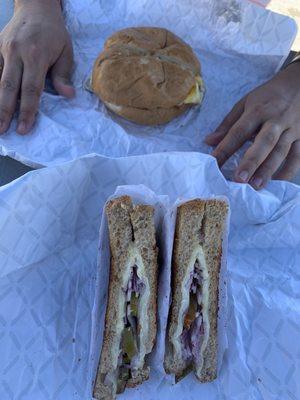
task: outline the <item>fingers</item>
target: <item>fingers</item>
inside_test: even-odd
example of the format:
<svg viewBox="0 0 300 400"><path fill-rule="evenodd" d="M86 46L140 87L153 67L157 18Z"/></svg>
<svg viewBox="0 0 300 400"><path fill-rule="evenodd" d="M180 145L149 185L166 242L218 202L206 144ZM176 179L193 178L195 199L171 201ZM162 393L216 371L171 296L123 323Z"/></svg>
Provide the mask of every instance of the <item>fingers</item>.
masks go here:
<svg viewBox="0 0 300 400"><path fill-rule="evenodd" d="M282 134L278 142L274 148L263 163L259 167L255 172L252 179L250 180L250 184L256 189L260 189L265 186L272 177L280 167L288 155L291 148L292 142L295 136L290 130L288 130Z"/></svg>
<svg viewBox="0 0 300 400"><path fill-rule="evenodd" d="M290 180L299 172L300 168L300 140L296 140L292 145L289 153L284 164L280 170L274 175L274 179L281 180Z"/></svg>
<svg viewBox="0 0 300 400"><path fill-rule="evenodd" d="M213 146L218 144L224 137L230 129L238 120L241 117L244 110L245 100L245 98L244 98L238 102L232 109L215 131L207 136L205 140L205 142L209 145Z"/></svg>
<svg viewBox="0 0 300 400"><path fill-rule="evenodd" d="M75 96L75 90L72 86L70 78L71 76L73 64L73 52L71 43L68 43L65 47L57 62L53 65L51 73L53 85L57 92L64 97L71 98Z"/></svg>
<svg viewBox="0 0 300 400"><path fill-rule="evenodd" d="M47 65L44 63L29 63L25 61L24 64L24 70L22 79L21 92L20 110L18 120L17 132L20 134L25 134L29 132L32 127L34 123L36 114L38 110L40 97L42 93L44 87L45 79L47 71Z"/></svg>
<svg viewBox="0 0 300 400"><path fill-rule="evenodd" d="M18 59L11 57L7 57L5 61L0 83L0 134L3 134L8 128L12 119L16 106L22 75L22 63Z"/></svg>
<svg viewBox="0 0 300 400"><path fill-rule="evenodd" d="M213 152L212 155L216 157L220 167L248 140L253 136L261 124L262 120L259 115L256 116L251 113L244 113L238 121L230 128L228 132Z"/></svg>
<svg viewBox="0 0 300 400"><path fill-rule="evenodd" d="M248 150L245 154L240 164L235 173L235 177L238 182L248 182L254 173L265 160L274 148L278 141L284 129L281 125L275 122L267 121L263 126L257 135L252 146ZM282 135L281 142L279 145L278 149L283 152L285 151L287 145L290 146L291 142L289 139L289 135Z"/></svg>

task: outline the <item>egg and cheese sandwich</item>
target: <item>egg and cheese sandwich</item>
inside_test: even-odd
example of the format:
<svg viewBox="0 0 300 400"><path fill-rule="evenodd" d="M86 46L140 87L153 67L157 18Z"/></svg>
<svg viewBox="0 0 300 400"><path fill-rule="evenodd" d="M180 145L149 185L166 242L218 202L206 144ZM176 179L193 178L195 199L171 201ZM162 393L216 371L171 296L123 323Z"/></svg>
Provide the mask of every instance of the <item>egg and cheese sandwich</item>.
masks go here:
<svg viewBox="0 0 300 400"><path fill-rule="evenodd" d="M202 103L204 92L204 85L201 75L201 67L198 59L190 46L173 33L163 28L151 27L138 27L136 28L127 28L117 32L107 39L103 50L95 61L91 81L91 89L104 103L109 109L120 116L139 124L146 125L154 125L166 123L178 116L191 107Z"/></svg>

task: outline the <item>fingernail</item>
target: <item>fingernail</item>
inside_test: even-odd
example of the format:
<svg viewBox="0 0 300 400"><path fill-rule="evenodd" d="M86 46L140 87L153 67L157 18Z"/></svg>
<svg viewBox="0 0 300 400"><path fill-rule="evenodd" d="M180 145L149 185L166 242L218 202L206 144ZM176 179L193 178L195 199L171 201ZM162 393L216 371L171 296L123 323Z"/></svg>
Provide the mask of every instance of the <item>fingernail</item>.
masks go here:
<svg viewBox="0 0 300 400"><path fill-rule="evenodd" d="M263 183L263 179L258 177L254 178L253 178L251 182L256 188L260 188L261 187Z"/></svg>
<svg viewBox="0 0 300 400"><path fill-rule="evenodd" d="M239 176L240 179L245 182L248 181L249 175L250 174L246 171L241 171L238 176Z"/></svg>
<svg viewBox="0 0 300 400"><path fill-rule="evenodd" d="M22 134L26 133L26 129L27 127L25 122L23 121L19 123L17 128L17 132L20 134Z"/></svg>

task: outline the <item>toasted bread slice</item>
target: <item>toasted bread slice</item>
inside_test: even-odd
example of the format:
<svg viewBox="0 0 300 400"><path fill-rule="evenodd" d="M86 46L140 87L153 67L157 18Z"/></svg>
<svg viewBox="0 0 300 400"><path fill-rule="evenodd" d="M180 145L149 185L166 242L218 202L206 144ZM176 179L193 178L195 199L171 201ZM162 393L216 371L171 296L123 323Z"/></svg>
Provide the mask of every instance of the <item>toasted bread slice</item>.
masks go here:
<svg viewBox="0 0 300 400"><path fill-rule="evenodd" d="M219 280L222 252L222 241L228 209L227 202L219 200L205 200L197 199L185 203L178 207L172 261L172 302L170 307L166 340L166 349L164 365L166 372L175 374L177 381L193 369L197 377L202 382L209 382L217 377L217 332L218 310ZM191 303L193 298L197 305Z"/></svg>
<svg viewBox="0 0 300 400"><path fill-rule="evenodd" d="M131 198L126 195L109 202L106 207L108 223L111 254L110 279L106 312L104 336L101 355L94 390L94 398L99 399L114 399L118 389L118 382L120 370L120 354L122 357L122 337L127 319L126 315L130 301L128 297L129 284L133 285L132 280L133 268L136 268L136 273L142 288L138 301L137 322L136 333L137 352L134 359L134 366L124 382L123 388L128 387L133 387L141 383L149 377L149 367L145 366L145 356L150 353L155 343L157 318L157 252L154 221L154 208L146 205L133 205Z"/></svg>

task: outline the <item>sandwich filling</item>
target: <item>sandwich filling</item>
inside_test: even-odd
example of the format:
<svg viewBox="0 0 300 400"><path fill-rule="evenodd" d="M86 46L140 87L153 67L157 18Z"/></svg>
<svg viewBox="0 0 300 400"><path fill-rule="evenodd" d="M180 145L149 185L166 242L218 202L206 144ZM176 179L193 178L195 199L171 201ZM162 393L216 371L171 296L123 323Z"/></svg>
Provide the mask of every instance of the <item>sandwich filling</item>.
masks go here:
<svg viewBox="0 0 300 400"><path fill-rule="evenodd" d="M178 105L187 104L201 104L204 96L205 89L204 88L204 84L202 79L198 74L195 78L195 83L193 87L191 89L184 101L180 104ZM105 102L105 105L112 111L116 113L122 111L123 107L119 105L111 103L112 102Z"/></svg>
<svg viewBox="0 0 300 400"><path fill-rule="evenodd" d="M183 298L179 324L175 342L173 342L175 351L178 357L183 359L187 370L193 365L197 371L201 371L203 364L203 353L207 345L209 334L208 302L209 294L209 277L202 247L198 246L193 253L189 265L188 274L182 285Z"/></svg>
<svg viewBox="0 0 300 400"><path fill-rule="evenodd" d="M147 318L145 318L141 324L142 315L146 316L150 293L148 285L141 278L143 274L144 266L142 262L141 257L135 249L135 258L130 257L132 261L130 269L130 275L127 284L123 289L125 296L123 327L121 338L118 362L117 393L121 393L125 390L128 380L135 377L135 371L144 366L144 358L146 351L145 344L148 331Z"/></svg>
<svg viewBox="0 0 300 400"><path fill-rule="evenodd" d="M202 289L203 275L198 258L194 265L194 269L190 276L190 279L188 283L189 291L189 305L184 317L183 330L181 335L182 351L183 358L188 362L199 359L200 351L204 336L204 324L202 310Z"/></svg>
<svg viewBox="0 0 300 400"><path fill-rule="evenodd" d="M199 104L202 102L204 94L204 86L202 78L200 76L196 76L196 80L195 84L190 91L188 95L183 102L183 104Z"/></svg>

